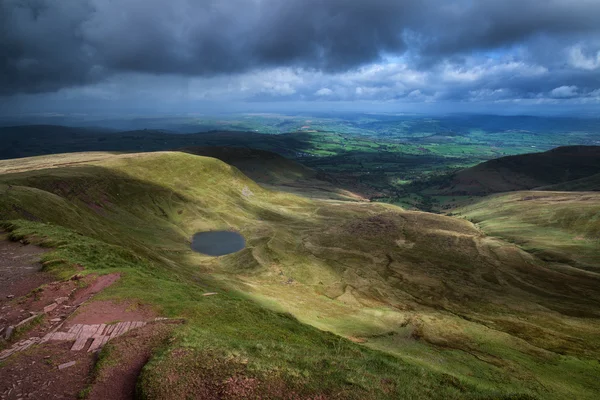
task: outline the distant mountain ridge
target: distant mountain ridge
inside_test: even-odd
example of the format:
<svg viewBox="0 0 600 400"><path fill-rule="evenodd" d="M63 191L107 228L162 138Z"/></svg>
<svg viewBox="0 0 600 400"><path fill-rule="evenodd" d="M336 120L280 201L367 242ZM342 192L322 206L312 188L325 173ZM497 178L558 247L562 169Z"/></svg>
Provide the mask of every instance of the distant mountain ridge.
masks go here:
<svg viewBox="0 0 600 400"><path fill-rule="evenodd" d="M599 190L598 178L591 177L600 173L600 146L563 146L544 152L503 157L484 162L473 167L462 170L456 173L433 190L446 195L464 195L481 196L495 193L542 188L546 190ZM569 185L572 181L574 186Z"/></svg>
<svg viewBox="0 0 600 400"><path fill-rule="evenodd" d="M126 131L104 130L100 128L70 127L55 125L25 125L23 126L0 127L0 159L10 159L52 154L96 151L143 152L163 151L198 146L220 146L262 149L275 152L286 157L292 157L307 148L308 133L295 133L275 135L264 134L255 132L233 131L215 131L191 133L170 133L160 130L147 129Z"/></svg>
<svg viewBox="0 0 600 400"><path fill-rule="evenodd" d="M598 173L587 177L553 185L539 187L538 190L549 191L600 191L600 173Z"/></svg>

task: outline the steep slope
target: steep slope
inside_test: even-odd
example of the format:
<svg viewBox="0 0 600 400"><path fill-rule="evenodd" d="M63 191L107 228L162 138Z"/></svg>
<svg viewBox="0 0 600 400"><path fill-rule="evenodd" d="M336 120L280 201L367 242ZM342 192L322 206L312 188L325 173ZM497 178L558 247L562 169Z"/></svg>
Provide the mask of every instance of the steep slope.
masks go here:
<svg viewBox="0 0 600 400"><path fill-rule="evenodd" d="M298 163L292 160L287 159L278 154L269 151L245 148L206 146L196 147L185 148L180 151L192 154L216 158L241 170L250 178L259 183L276 184L292 182L300 180L308 180L316 178L317 172Z"/></svg>
<svg viewBox="0 0 600 400"><path fill-rule="evenodd" d="M442 183L435 186L431 191L445 195L460 195L480 196L495 193L531 189L544 186L559 184L584 178L600 173L600 146L567 146L558 148L545 152L504 157L488 161L458 172Z"/></svg>
<svg viewBox="0 0 600 400"><path fill-rule="evenodd" d="M106 292L103 298L133 299L150 304L166 316L187 318L188 323L180 328L172 342L149 362L140 379L140 389L147 398L184 398L212 381L258 382L253 393L269 399L284 391L300 398L445 398L539 396L545 398L596 398L600 351L599 278L588 272L563 271L509 243L488 237L468 221L380 204L316 200L264 189L234 168L218 160L181 153L164 153L113 155L105 153L61 155L0 162L0 214L15 238L40 236L56 250L47 257L55 272L70 275L74 264L85 267L87 273L119 272L123 278ZM246 236L247 249L215 259L191 252L188 240L197 231L233 228ZM206 290L220 293L214 296L201 296Z"/></svg>
<svg viewBox="0 0 600 400"><path fill-rule="evenodd" d="M322 172L318 172L290 159L269 151L238 147L200 146L181 149L181 151L192 154L216 158L239 169L248 177L265 187L287 192L299 194L305 197L357 201L364 201L365 199L353 192L343 189L335 179Z"/></svg>

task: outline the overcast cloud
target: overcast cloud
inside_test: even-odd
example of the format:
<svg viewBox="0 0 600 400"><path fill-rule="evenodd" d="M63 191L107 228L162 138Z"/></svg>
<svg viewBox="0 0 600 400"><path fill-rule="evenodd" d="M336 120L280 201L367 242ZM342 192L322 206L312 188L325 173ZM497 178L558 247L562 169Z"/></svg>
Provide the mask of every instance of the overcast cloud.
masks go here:
<svg viewBox="0 0 600 400"><path fill-rule="evenodd" d="M407 103L473 102L526 102L538 104L566 102L600 106L600 0L189 0L0 0L0 94L3 105L36 103L40 99L125 102L148 101L182 102L199 101L373 101Z"/></svg>

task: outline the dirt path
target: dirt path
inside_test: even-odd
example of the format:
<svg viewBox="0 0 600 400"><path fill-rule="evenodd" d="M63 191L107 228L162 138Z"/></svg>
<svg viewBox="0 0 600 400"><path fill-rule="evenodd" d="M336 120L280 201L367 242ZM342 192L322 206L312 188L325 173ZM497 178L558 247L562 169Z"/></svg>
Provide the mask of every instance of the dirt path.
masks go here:
<svg viewBox="0 0 600 400"><path fill-rule="evenodd" d="M99 300L89 303L83 304L74 315L69 318L65 326L69 327L75 324L94 324L109 323L119 321L147 321L152 320L158 316L152 309L136 302L126 301L118 302Z"/></svg>
<svg viewBox="0 0 600 400"><path fill-rule="evenodd" d="M41 271L40 256L48 250L31 245L6 240L6 234L0 234L0 399L76 399L85 392L93 399L132 399L138 375L158 344L162 343L172 329L171 321L157 321L157 313L148 307L133 301L116 302L108 301L92 301L95 294L118 281L120 274L76 276L67 281L54 281L52 275ZM92 373L98 352L107 342L119 349L116 353L118 361L95 378Z"/></svg>
<svg viewBox="0 0 600 400"><path fill-rule="evenodd" d="M69 351L69 344L63 342L34 347L16 356L5 360L0 368L0 399L4 400L29 399L76 399L89 382L89 378L94 362L94 357L93 353L81 352L76 353ZM67 367L64 366L73 362L75 363Z"/></svg>
<svg viewBox="0 0 600 400"><path fill-rule="evenodd" d="M23 244L19 242L13 242L6 239L8 235L0 230L0 308L13 297L18 297L23 296L41 285L52 281L53 279L51 275L41 271L40 257L48 251L36 246Z"/></svg>
<svg viewBox="0 0 600 400"><path fill-rule="evenodd" d="M138 377L143 367L147 362L156 348L162 345L170 337L173 325L154 323L130 332L112 343L109 363L112 367L101 371L94 384L88 400L130 400L135 398L135 388Z"/></svg>

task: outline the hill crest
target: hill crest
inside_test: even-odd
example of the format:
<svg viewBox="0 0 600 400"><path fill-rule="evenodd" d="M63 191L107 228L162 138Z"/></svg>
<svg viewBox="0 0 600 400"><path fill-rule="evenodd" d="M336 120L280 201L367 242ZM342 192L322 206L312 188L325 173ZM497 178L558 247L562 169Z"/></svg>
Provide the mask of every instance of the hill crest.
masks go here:
<svg viewBox="0 0 600 400"><path fill-rule="evenodd" d="M470 168L465 169L458 172L432 190L438 193L446 195L458 195L481 196L496 193L531 189L579 180L600 173L600 146L563 146L544 152L509 156L487 161ZM587 190L583 186L581 190Z"/></svg>

